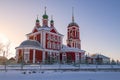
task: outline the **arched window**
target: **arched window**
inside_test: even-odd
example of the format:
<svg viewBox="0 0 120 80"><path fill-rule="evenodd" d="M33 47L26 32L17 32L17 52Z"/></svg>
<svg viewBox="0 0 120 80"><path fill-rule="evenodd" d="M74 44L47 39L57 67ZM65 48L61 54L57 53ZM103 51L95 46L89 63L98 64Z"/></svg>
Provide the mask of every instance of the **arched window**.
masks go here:
<svg viewBox="0 0 120 80"><path fill-rule="evenodd" d="M74 37L73 36L73 32L74 31L70 30L70 38Z"/></svg>
<svg viewBox="0 0 120 80"><path fill-rule="evenodd" d="M79 38L79 30L77 30L76 37Z"/></svg>

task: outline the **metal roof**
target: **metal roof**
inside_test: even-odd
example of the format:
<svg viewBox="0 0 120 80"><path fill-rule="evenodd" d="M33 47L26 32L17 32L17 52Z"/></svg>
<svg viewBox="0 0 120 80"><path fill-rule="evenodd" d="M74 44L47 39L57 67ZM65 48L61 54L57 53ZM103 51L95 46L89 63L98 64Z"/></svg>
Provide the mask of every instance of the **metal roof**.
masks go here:
<svg viewBox="0 0 120 80"><path fill-rule="evenodd" d="M19 47L33 47L42 48L41 44L37 41L35 40L26 40L22 42Z"/></svg>

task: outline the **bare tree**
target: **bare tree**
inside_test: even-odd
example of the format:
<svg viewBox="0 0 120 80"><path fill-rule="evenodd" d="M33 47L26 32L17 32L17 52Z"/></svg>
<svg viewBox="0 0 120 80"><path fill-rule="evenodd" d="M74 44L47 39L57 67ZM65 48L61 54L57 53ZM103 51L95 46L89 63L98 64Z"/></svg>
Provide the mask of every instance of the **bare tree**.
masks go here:
<svg viewBox="0 0 120 80"><path fill-rule="evenodd" d="M7 57L10 55L10 48L11 42L9 40L6 44L5 46L3 43L0 43L0 51L2 55L3 53L3 57L6 58L6 61L5 59L3 63L5 71L7 71Z"/></svg>
<svg viewBox="0 0 120 80"><path fill-rule="evenodd" d="M11 42L9 40L5 46L5 51L6 49L5 56L6 57L8 57L9 56L11 52L10 51Z"/></svg>
<svg viewBox="0 0 120 80"><path fill-rule="evenodd" d="M4 57L8 57L10 53L10 50L11 42L9 41L5 44L1 42L0 43L0 55L1 53Z"/></svg>
<svg viewBox="0 0 120 80"><path fill-rule="evenodd" d="M4 55L3 56L2 58L4 59L5 57L5 52L4 48L5 50L5 46L1 41L0 46L0 54ZM4 67L6 72L6 61L7 60L2 60L2 64L5 65Z"/></svg>
<svg viewBox="0 0 120 80"><path fill-rule="evenodd" d="M1 42L0 43L0 55L1 53L4 57L4 49L5 45Z"/></svg>

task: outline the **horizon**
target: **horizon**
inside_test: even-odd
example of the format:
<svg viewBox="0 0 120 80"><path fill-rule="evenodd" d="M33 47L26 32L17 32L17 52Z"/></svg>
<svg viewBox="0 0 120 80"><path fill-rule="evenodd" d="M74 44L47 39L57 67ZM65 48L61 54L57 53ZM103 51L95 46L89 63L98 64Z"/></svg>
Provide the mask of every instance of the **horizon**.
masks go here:
<svg viewBox="0 0 120 80"><path fill-rule="evenodd" d="M37 19L37 15L39 15L40 24L42 20L42 16L44 13L44 9L45 5L47 8L47 12L46 12L49 17L49 22L52 14L55 22L55 27L59 33L63 34L64 36L63 40L63 44L66 44L67 29L67 25L72 21L72 7L74 7L74 15L75 21L80 27L80 35L82 50L84 50L88 53L92 54L94 53L98 53L102 54L111 58L111 59L120 60L120 55L119 57L120 49L119 51L120 45L120 35L119 37L120 31L119 32L120 28L119 26L120 24L120 11L119 9L120 5L120 1L116 1L108 0L110 1L104 0L99 1L91 0L92 1L86 0L87 1L79 0L75 0L77 1L72 0L68 2L67 0L63 1L64 0L60 1L52 0L54 1L40 0L29 1L27 0L23 1L19 1L13 0L12 1L6 0L1 0L0 3L1 14L0 15L0 41L3 41L4 43L10 40L12 44L12 53L14 53L14 54L10 55L13 56L15 55L15 46L16 47L20 45L20 43L27 39L25 35L31 32L33 29L35 25L35 20ZM70 3L69 4L69 5L66 4Z"/></svg>

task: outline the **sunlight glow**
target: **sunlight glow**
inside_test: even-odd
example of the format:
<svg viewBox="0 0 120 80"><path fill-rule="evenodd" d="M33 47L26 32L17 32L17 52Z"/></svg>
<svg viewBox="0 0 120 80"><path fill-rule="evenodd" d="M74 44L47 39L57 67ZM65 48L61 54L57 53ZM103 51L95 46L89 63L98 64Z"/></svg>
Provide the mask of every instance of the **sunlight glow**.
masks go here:
<svg viewBox="0 0 120 80"><path fill-rule="evenodd" d="M4 34L0 33L0 43L6 44L8 41L8 39Z"/></svg>

